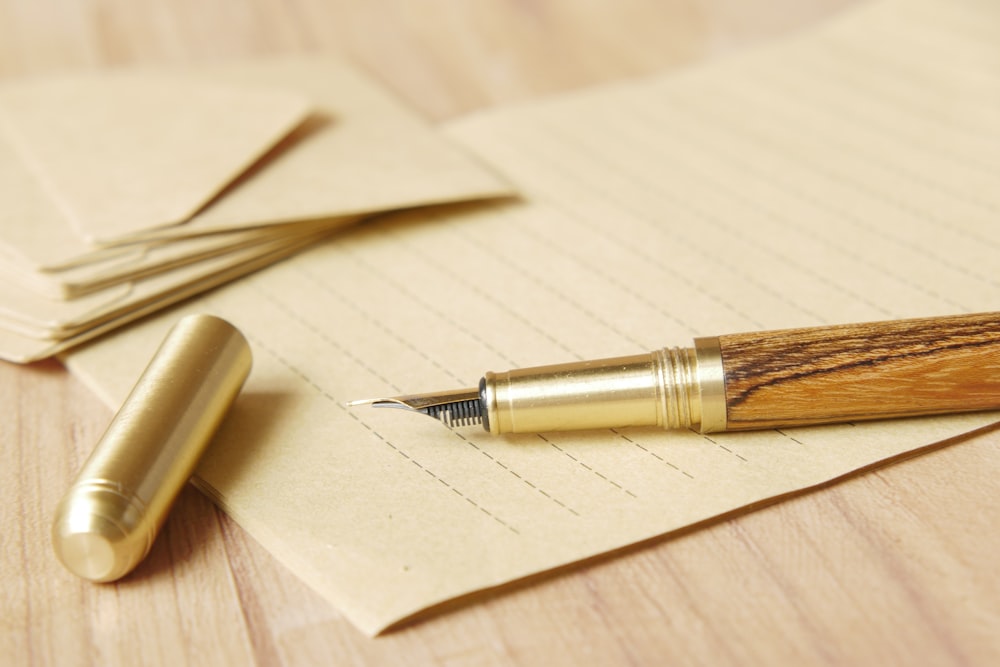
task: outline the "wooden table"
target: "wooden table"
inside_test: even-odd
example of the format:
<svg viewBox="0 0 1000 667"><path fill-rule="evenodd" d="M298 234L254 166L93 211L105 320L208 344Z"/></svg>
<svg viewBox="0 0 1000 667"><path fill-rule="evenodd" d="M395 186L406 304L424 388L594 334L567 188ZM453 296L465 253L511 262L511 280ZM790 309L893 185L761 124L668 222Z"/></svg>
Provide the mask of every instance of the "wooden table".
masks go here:
<svg viewBox="0 0 1000 667"><path fill-rule="evenodd" d="M48 531L54 504L112 415L55 361L26 367L0 364L0 452L0 663L9 664L581 664L1000 664L1000 530L1000 431L994 430L764 508L736 513L705 525L460 603L373 640L365 637L193 489L186 489L146 563L122 583L101 586L82 582L61 569L51 552ZM470 110L717 57L803 27L857 0L619 0L613 3L547 0L423 0L214 0L0 0L0 77L145 63L198 62L286 52L338 52L360 65L433 120L446 119Z"/></svg>

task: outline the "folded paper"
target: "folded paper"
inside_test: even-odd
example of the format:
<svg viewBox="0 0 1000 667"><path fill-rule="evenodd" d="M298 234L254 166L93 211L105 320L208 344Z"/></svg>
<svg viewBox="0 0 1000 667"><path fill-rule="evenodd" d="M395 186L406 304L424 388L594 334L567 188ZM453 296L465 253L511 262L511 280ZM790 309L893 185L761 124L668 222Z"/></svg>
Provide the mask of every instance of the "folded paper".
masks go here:
<svg viewBox="0 0 1000 667"><path fill-rule="evenodd" d="M135 232L184 222L305 118L310 109L308 99L290 92L201 83L175 74L125 71L112 74L98 73L25 81L0 87L0 118L26 163L81 236L92 241L109 240Z"/></svg>

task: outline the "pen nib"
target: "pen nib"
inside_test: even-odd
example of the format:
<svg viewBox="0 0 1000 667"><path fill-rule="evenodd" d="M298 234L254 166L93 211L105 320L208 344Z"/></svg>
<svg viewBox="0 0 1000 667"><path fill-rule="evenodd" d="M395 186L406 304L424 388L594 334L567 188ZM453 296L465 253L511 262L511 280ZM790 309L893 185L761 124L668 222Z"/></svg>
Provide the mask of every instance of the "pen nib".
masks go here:
<svg viewBox="0 0 1000 667"><path fill-rule="evenodd" d="M395 397L356 400L349 402L346 406L369 405L376 407L385 407L403 409L421 413L437 419L450 428L483 424L483 409L478 389L465 389L423 394L417 394Z"/></svg>

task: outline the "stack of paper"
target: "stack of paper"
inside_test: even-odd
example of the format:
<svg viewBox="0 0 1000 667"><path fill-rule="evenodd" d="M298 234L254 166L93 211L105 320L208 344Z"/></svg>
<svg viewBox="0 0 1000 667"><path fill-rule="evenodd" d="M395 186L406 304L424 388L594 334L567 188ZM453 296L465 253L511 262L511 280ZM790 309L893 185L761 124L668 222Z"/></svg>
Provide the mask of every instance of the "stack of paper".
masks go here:
<svg viewBox="0 0 1000 667"><path fill-rule="evenodd" d="M377 212L508 193L502 183L352 70L335 61L294 59L184 71L134 71L17 82L0 87L0 321L0 358L23 362L45 357L121 324L287 256L346 224Z"/></svg>

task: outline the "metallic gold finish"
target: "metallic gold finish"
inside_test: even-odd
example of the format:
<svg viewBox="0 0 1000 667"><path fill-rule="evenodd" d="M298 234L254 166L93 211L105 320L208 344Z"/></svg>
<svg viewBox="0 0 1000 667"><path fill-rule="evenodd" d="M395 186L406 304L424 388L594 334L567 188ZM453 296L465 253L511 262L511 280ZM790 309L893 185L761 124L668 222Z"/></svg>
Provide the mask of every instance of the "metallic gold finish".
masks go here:
<svg viewBox="0 0 1000 667"><path fill-rule="evenodd" d="M699 428L702 432L726 430L725 382L719 338L697 338L694 348L667 348L646 354L486 373L479 388L355 401L348 406L367 404L377 407L395 407L420 412L437 418L450 427L481 423L491 434L524 433L637 426L660 426L666 428Z"/></svg>
<svg viewBox="0 0 1000 667"><path fill-rule="evenodd" d="M654 355L647 354L521 369L498 373L486 372L484 397L490 430L492 434L536 432L659 424L662 413L659 386L661 381Z"/></svg>
<svg viewBox="0 0 1000 667"><path fill-rule="evenodd" d="M128 573L146 556L176 496L191 475L201 455L249 373L252 361L249 346L238 330L223 320L206 314L186 317L172 329L56 509L52 532L54 551L65 567L81 577L100 582L114 581Z"/></svg>
<svg viewBox="0 0 1000 667"><path fill-rule="evenodd" d="M624 427L629 426L660 426L666 428L717 427L719 414L714 392L709 414L711 422L705 422L703 373L711 379L721 375L721 359L709 345L698 348L668 348L647 354L571 363L486 374L484 400L490 432L495 434Z"/></svg>
<svg viewBox="0 0 1000 667"><path fill-rule="evenodd" d="M657 385L659 414L657 425L669 428L684 428L699 424L701 420L701 411L700 388L697 382L696 369L696 359L692 349L665 348L652 354L656 363L655 370L659 376Z"/></svg>
<svg viewBox="0 0 1000 667"><path fill-rule="evenodd" d="M701 399L701 420L700 429L702 433L725 431L728 427L726 395L726 378L722 359L720 338L714 337L695 338L695 353L697 361L697 375Z"/></svg>

